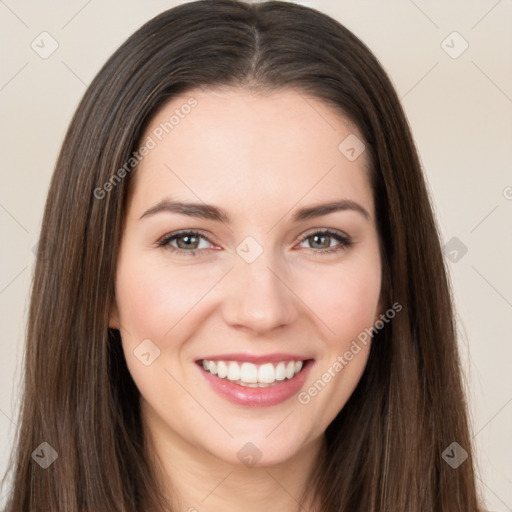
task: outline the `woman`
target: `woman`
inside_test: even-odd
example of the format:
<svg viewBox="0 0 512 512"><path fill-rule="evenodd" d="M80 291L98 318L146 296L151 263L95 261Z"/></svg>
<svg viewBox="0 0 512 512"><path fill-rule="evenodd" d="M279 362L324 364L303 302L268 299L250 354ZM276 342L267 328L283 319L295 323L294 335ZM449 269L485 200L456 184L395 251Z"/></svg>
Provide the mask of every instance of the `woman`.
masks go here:
<svg viewBox="0 0 512 512"><path fill-rule="evenodd" d="M414 144L396 93L376 58L355 36L333 19L312 9L282 2L248 4L232 0L205 0L170 9L144 25L115 52L89 87L70 125L53 176L45 210L31 300L26 349L25 384L17 445L13 455L13 491L7 508L11 512L43 510L88 511L228 510L389 511L479 511L448 282L433 214Z"/></svg>

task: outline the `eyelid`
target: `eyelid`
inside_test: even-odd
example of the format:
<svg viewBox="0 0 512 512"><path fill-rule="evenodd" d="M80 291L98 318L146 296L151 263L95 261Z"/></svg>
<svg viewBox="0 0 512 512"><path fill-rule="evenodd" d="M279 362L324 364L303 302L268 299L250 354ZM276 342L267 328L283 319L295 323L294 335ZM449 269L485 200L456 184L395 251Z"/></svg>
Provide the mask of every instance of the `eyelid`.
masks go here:
<svg viewBox="0 0 512 512"><path fill-rule="evenodd" d="M169 242L184 235L191 235L199 237L204 239L212 245L217 245L210 239L209 235L204 234L204 232L198 229L192 229L184 229L176 231L171 232L164 235L159 239L157 240L156 245L161 247L165 247L169 245ZM190 252L195 251L204 250L202 249L183 250L170 246L178 251Z"/></svg>
<svg viewBox="0 0 512 512"><path fill-rule="evenodd" d="M331 228L311 228L299 237L301 242L313 235L319 233L329 235L338 236L348 240L352 238L343 231Z"/></svg>

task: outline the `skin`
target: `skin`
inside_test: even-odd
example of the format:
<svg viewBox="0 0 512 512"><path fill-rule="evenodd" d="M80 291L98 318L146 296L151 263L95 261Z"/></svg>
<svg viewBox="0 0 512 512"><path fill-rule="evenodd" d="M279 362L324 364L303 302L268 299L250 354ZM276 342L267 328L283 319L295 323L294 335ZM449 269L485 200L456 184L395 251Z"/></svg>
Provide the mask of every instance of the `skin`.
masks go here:
<svg viewBox="0 0 512 512"><path fill-rule="evenodd" d="M127 366L141 394L141 407L146 434L161 465L162 482L168 490L172 482L177 510L219 511L295 511L315 457L324 445L324 431L353 393L366 364L371 343L364 347L308 404L300 404L296 396L272 407L246 407L233 404L212 390L194 361L205 356L233 352L260 354L292 352L316 359L302 391L306 390L326 372L365 328L371 327L380 315L381 267L373 199L367 173L366 153L350 162L337 147L350 134L362 135L345 119L321 101L290 90L261 94L242 89L191 90L170 100L155 116L146 130L143 140L193 96L198 103L145 157L134 175L116 274L116 304L112 312L110 326L120 329ZM139 218L163 198L209 203L225 209L231 218L230 224L166 211ZM291 217L298 208L341 199L351 199L367 209L369 219L351 209L293 223ZM192 256L182 237L170 243L171 247L184 247L182 256L156 244L163 236L185 228L199 230L206 238L195 242L196 252ZM322 254L326 247L340 246L338 240L329 236L301 241L301 236L330 228L349 235L354 245L331 254ZM264 250L254 262L248 264L235 250L247 236L252 236ZM133 353L143 339L149 339L160 349L160 356L146 367ZM236 454L249 441L263 454L256 465L246 468ZM315 510L312 503L304 510Z"/></svg>

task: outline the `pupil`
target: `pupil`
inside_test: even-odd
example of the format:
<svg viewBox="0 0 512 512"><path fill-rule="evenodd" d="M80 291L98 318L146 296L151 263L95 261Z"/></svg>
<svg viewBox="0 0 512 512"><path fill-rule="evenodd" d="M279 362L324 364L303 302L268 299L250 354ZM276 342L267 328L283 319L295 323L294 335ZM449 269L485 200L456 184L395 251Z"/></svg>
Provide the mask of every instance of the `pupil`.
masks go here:
<svg viewBox="0 0 512 512"><path fill-rule="evenodd" d="M194 240L197 238L195 236L191 236L185 235L187 236L183 236L178 239L178 245L184 245L185 248L189 248L194 244ZM182 242L183 240L183 243L179 243Z"/></svg>
<svg viewBox="0 0 512 512"><path fill-rule="evenodd" d="M326 241L328 237L324 235L314 235L313 237L315 245L317 243L319 239L324 239L324 241ZM325 243L323 244L320 243L321 248L324 248L329 246L328 242L327 245Z"/></svg>

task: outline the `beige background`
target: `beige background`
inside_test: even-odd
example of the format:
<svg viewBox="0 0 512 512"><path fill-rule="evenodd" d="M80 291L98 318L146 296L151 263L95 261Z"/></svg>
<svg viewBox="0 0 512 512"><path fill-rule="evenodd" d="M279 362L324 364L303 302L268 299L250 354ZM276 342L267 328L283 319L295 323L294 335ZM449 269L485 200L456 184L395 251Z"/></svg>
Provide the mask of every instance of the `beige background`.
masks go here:
<svg viewBox="0 0 512 512"><path fill-rule="evenodd" d="M471 407L474 440L479 462L479 480L489 510L499 512L512 511L512 380L511 376L512 344L511 328L512 312L512 165L512 2L508 0L453 1L399 0L384 2L376 0L312 0L306 3L340 20L372 49L392 78L409 119L433 197L444 244L455 237L467 248L467 254L447 252L457 309L463 361ZM141 24L177 2L169 0L71 1L0 0L0 33L3 61L0 69L1 153L0 221L2 248L0 255L1 366L0 377L0 471L6 469L8 452L15 429L23 339L34 254L47 189L56 157L70 118L86 87L110 54ZM46 30L59 45L55 52L45 60L31 47L46 37L45 49L51 48L49 36L38 36ZM468 47L460 56L453 58L468 42ZM8 488L0 492L4 499Z"/></svg>

